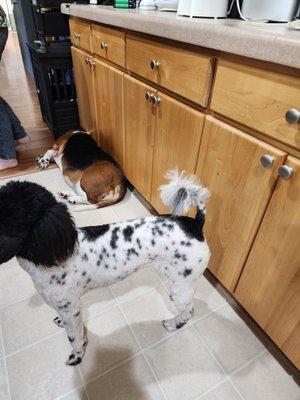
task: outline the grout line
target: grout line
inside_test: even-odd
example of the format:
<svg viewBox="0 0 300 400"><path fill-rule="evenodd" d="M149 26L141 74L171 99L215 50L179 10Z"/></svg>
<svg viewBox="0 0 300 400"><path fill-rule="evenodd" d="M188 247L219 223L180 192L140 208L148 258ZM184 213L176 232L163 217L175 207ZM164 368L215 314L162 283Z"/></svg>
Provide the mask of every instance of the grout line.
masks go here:
<svg viewBox="0 0 300 400"><path fill-rule="evenodd" d="M238 394L240 396L241 400L244 400L244 398L241 393L238 389L237 387L232 380L230 376L229 378L229 381Z"/></svg>
<svg viewBox="0 0 300 400"><path fill-rule="evenodd" d="M28 345L7 355L6 358L9 358L16 355L17 354L30 348L36 345L37 344L44 342L44 341L63 333L62 329L61 331L60 329L59 331L52 334L46 337Z"/></svg>
<svg viewBox="0 0 300 400"><path fill-rule="evenodd" d="M215 361L223 373L227 376L229 375L225 370L222 365L213 353L212 351L206 343L196 328L192 325L194 332L201 341L205 347L207 349L209 353Z"/></svg>
<svg viewBox="0 0 300 400"><path fill-rule="evenodd" d="M194 398L188 399L191 400L199 400L203 398L203 397L217 388L230 379L229 378L227 375L225 378L220 381L219 382L208 389L199 396Z"/></svg>
<svg viewBox="0 0 300 400"><path fill-rule="evenodd" d="M89 383L93 382L98 379L114 370L115 369L119 367L133 359L138 356L142 354L142 352L139 352L120 362L114 366L109 368L109 369L90 379L86 380L84 380L85 384L85 385Z"/></svg>
<svg viewBox="0 0 300 400"><path fill-rule="evenodd" d="M35 292L35 293L23 298L19 300L14 301L10 303L2 305L1 307L0 305L0 312L4 309L11 306L17 305L17 304L29 299L30 298L35 296L38 295L38 292Z"/></svg>
<svg viewBox="0 0 300 400"><path fill-rule="evenodd" d="M142 347L129 322L122 308L120 303L118 303L119 307L119 309L125 320L129 329L138 345L140 352L141 353L151 372L165 400L169 400L168 399L162 387L161 386L156 374L145 355Z"/></svg>
<svg viewBox="0 0 300 400"><path fill-rule="evenodd" d="M68 396L68 395L73 393L79 389L83 388L83 385L79 385L79 386L73 388L72 390L65 393L59 396L52 400L59 400L64 399L64 397Z"/></svg>
<svg viewBox="0 0 300 400"><path fill-rule="evenodd" d="M85 381L83 376L82 371L79 365L78 369L81 380L83 384L83 386L82 386L84 390L85 394L87 398L87 400L91 400L90 399L86 386Z"/></svg>
<svg viewBox="0 0 300 400"><path fill-rule="evenodd" d="M168 398L164 390L164 389L161 384L156 373L151 365L144 352L142 352L142 355L150 370L156 382L157 383L160 390L165 400L168 400Z"/></svg>
<svg viewBox="0 0 300 400"><path fill-rule="evenodd" d="M4 345L4 341L2 327L1 320L0 322L0 340L2 344L3 359L1 360L3 364L4 368L5 380L7 388L8 394L8 398L11 399L11 393L9 381L8 374L7 366L6 361L5 350Z"/></svg>
<svg viewBox="0 0 300 400"><path fill-rule="evenodd" d="M146 289L141 293L134 295L134 296L124 300L120 300L118 294L114 292L113 288L110 287L111 291L112 292L114 297L118 304L124 304L130 301L138 298L155 290L160 286L163 284L159 281L156 285L151 287L148 289Z"/></svg>
<svg viewBox="0 0 300 400"><path fill-rule="evenodd" d="M252 363L254 361L260 357L264 354L268 352L268 349L265 348L265 349L252 358L240 367L235 370L229 374L230 379L234 374L235 374Z"/></svg>

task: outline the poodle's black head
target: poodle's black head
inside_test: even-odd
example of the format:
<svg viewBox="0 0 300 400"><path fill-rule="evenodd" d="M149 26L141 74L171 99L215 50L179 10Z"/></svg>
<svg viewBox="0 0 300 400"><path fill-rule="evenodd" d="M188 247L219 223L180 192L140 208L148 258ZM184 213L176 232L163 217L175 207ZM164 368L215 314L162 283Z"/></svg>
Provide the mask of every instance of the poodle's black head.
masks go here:
<svg viewBox="0 0 300 400"><path fill-rule="evenodd" d="M28 260L37 265L42 265L48 267L60 264L73 254L77 239L77 232L73 221L65 205L56 201L53 195L43 187L35 183L25 181L25 182L12 181L4 186L0 187L0 264L9 260L15 256L19 256Z"/></svg>

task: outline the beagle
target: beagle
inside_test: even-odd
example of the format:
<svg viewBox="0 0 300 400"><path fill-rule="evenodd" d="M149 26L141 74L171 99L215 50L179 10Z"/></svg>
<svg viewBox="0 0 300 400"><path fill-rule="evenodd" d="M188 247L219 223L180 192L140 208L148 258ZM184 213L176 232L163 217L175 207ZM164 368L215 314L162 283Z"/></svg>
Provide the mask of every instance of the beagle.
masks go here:
<svg viewBox="0 0 300 400"><path fill-rule="evenodd" d="M63 192L59 193L60 197L66 200L71 204L80 204L85 206L75 209L78 211L98 208L114 204L122 200L126 192L126 187L125 178L119 165L106 153L101 149L90 135L83 131L69 131L57 139L53 145L44 155L37 158L37 163L40 169L46 169L52 160L57 164L63 176L65 181L73 190L73 192Z"/></svg>

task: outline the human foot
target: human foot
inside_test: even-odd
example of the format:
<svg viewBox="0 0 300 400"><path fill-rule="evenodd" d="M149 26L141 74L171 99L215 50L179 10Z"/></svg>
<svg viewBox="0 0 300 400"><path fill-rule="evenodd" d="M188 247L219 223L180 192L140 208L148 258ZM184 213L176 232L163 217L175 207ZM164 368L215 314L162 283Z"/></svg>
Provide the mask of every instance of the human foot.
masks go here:
<svg viewBox="0 0 300 400"><path fill-rule="evenodd" d="M16 167L18 165L18 161L15 159L7 159L9 160L4 159L0 159L0 171L11 168Z"/></svg>

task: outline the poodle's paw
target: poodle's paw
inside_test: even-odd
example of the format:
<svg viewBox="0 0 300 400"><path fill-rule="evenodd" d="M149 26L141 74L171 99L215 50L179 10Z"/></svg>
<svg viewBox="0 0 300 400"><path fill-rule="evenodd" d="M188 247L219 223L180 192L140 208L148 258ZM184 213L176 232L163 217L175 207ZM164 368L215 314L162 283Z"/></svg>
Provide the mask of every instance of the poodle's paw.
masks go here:
<svg viewBox="0 0 300 400"><path fill-rule="evenodd" d="M162 323L165 329L169 332L174 332L183 327L188 321L178 321L176 317L171 319L165 320L163 320Z"/></svg>
<svg viewBox="0 0 300 400"><path fill-rule="evenodd" d="M50 160L41 156L36 159L39 169L42 170L47 169L50 164Z"/></svg>
<svg viewBox="0 0 300 400"><path fill-rule="evenodd" d="M84 354L79 354L76 352L72 351L72 352L68 358L65 363L68 366L75 366L81 363L83 355Z"/></svg>
<svg viewBox="0 0 300 400"><path fill-rule="evenodd" d="M82 347L80 351L72 351L69 357L65 363L66 365L71 366L75 366L81 363L82 359L84 355L87 344L87 339L84 339L82 345ZM70 341L70 338L69 339Z"/></svg>
<svg viewBox="0 0 300 400"><path fill-rule="evenodd" d="M54 324L55 324L59 327L63 328L64 327L63 323L59 317L57 317L53 319Z"/></svg>

